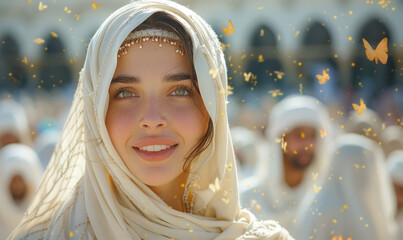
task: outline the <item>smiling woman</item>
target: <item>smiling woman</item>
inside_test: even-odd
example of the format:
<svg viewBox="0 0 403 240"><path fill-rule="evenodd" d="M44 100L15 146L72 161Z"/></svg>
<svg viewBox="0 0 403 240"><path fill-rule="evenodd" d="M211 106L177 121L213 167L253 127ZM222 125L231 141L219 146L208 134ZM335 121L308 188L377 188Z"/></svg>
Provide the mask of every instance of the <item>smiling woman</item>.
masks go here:
<svg viewBox="0 0 403 240"><path fill-rule="evenodd" d="M191 10L173 2L161 0L146 0L125 5L112 14L100 27L90 43L71 111L37 195L20 225L11 235L11 239L247 239L292 239L286 230L273 221L257 221L252 213L240 208L234 154L228 127L226 104L227 77L224 57L217 37L205 21ZM211 69L218 73L210 76Z"/></svg>

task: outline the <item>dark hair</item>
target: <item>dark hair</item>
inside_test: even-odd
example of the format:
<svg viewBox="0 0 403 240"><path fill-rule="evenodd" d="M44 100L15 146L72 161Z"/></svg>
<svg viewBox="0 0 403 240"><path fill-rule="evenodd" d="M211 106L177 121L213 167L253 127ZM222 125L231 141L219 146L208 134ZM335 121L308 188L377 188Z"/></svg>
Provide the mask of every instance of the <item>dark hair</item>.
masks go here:
<svg viewBox="0 0 403 240"><path fill-rule="evenodd" d="M170 15L164 12L157 12L153 14L136 28L135 31L153 28L165 30L177 34L183 44L186 56L191 64L192 72L193 77L192 80L193 87L197 90L198 94L201 94L198 86L197 77L193 63L193 45L191 39L189 35L181 24ZM213 137L213 123L210 117L208 117L209 119L207 130L201 140L193 148L186 157L185 162L183 166L184 171L186 171L194 159L210 145ZM200 106L198 106L198 107L200 111Z"/></svg>

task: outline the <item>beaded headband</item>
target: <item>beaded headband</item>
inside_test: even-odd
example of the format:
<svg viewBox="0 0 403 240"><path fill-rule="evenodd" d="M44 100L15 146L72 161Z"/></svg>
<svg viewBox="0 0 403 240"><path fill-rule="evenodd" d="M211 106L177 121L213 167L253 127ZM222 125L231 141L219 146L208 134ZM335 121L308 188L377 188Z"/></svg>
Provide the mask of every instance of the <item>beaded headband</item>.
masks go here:
<svg viewBox="0 0 403 240"><path fill-rule="evenodd" d="M159 29L144 29L146 30L141 30L130 33L123 42L118 52L118 58L127 54L127 49L135 44L139 44L139 48L143 48L142 43L152 40L151 41L159 43L159 47L162 47L162 43L167 43L174 46L177 46L176 52L182 56L184 55L184 48L183 44L178 35L174 33Z"/></svg>

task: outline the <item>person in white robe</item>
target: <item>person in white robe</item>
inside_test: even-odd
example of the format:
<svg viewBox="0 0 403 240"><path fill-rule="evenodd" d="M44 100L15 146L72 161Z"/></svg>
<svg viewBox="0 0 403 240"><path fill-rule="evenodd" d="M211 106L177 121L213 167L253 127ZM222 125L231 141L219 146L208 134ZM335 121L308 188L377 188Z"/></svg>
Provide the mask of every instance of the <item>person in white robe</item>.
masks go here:
<svg viewBox="0 0 403 240"><path fill-rule="evenodd" d="M6 146L0 150L0 239L6 239L8 236L20 222L28 206L32 200L42 176L43 170L38 157L34 150L23 144L14 143Z"/></svg>
<svg viewBox="0 0 403 240"><path fill-rule="evenodd" d="M330 239L340 236L344 239L366 239L370 240L393 239L396 229L393 217L396 208L391 179L386 169L383 152L378 144L369 138L350 133L339 137L331 144L330 155L330 163L327 174L320 179L316 189L312 189L303 201L296 215L296 224L292 232L300 240L314 239Z"/></svg>
<svg viewBox="0 0 403 240"><path fill-rule="evenodd" d="M326 107L314 97L301 95L294 95L284 99L274 106L270 113L266 135L266 143L260 144L260 152L257 176L246 179L241 183L241 189L245 190L241 193L241 202L259 217L265 219L274 219L287 228L291 228L294 223L294 214L307 190L313 187L317 177L325 167L327 162L323 155L326 148L326 142L333 137L333 132Z"/></svg>

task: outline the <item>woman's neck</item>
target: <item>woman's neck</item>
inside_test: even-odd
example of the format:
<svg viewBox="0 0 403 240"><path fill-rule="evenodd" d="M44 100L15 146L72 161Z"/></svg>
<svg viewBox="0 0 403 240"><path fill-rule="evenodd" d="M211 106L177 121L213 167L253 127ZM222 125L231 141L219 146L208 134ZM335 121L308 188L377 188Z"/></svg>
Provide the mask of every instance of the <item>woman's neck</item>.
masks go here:
<svg viewBox="0 0 403 240"><path fill-rule="evenodd" d="M179 176L169 183L162 186L149 186L150 189L164 201L167 205L176 210L179 211L185 212L186 210L185 206L182 200L183 195L184 193L186 182L188 175L187 171L179 175Z"/></svg>

